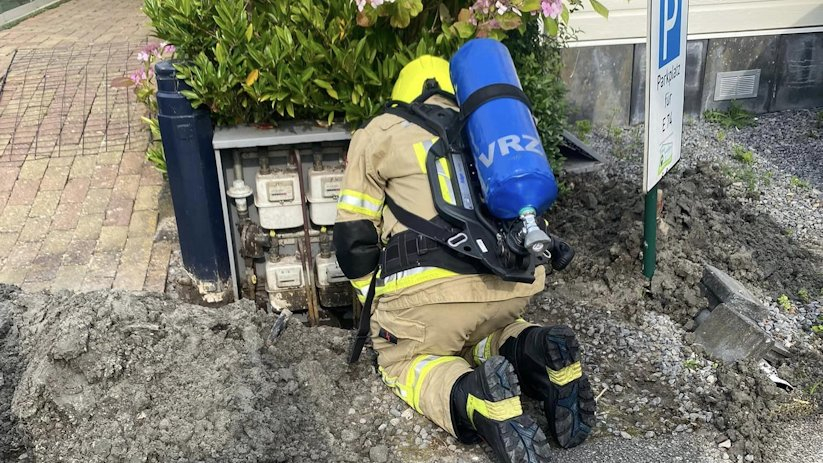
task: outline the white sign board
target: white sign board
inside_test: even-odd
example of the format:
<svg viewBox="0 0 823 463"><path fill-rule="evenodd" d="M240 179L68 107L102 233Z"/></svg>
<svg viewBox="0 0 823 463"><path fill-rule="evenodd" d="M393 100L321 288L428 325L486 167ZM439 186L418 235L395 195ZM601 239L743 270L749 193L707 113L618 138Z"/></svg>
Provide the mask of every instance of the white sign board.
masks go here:
<svg viewBox="0 0 823 463"><path fill-rule="evenodd" d="M686 46L688 7L688 0L648 0L648 24L646 62L646 98L645 125L646 135L644 165L644 191L648 192L680 159L682 132L686 55Z"/></svg>

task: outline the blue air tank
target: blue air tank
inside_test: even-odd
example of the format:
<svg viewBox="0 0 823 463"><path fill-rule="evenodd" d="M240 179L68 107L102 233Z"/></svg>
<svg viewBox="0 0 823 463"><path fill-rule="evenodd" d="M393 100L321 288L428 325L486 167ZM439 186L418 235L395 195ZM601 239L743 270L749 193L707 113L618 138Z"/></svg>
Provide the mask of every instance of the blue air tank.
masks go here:
<svg viewBox="0 0 823 463"><path fill-rule="evenodd" d="M558 191L554 176L550 168L530 110L524 102L511 97L503 97L487 101L479 106L469 117L465 130L475 161L486 204L493 215L504 220L517 218L529 213L540 214L546 211L556 199ZM450 71L458 102L462 107L468 98L477 91L494 84L508 84L522 89L511 57L507 48L495 39L472 39L459 49L450 62Z"/></svg>

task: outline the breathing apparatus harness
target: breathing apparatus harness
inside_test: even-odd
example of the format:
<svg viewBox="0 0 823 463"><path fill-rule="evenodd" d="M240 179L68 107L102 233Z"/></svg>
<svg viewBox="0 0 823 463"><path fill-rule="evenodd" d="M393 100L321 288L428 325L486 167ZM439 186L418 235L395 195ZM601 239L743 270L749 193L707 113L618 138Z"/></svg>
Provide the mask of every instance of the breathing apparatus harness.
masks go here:
<svg viewBox="0 0 823 463"><path fill-rule="evenodd" d="M530 106L528 98L519 88L506 84L496 84L480 89L463 103L460 112L425 102L435 95L456 103L453 95L440 89L435 79L427 81L422 94L410 103L389 101L384 112L397 116L424 129L437 137L426 157L426 168L437 216L429 221L399 206L388 194L384 203L408 230L392 236L382 252L379 265L371 282L362 310L357 334L353 341L348 363L356 362L369 335L370 315L378 278L419 267L438 267L460 274L494 274L506 281L533 283L535 265L550 264L554 270L563 270L574 257L574 251L567 243L548 232L549 242L528 246L526 225L520 220L502 221L489 214L478 192L479 188L473 157L465 146L462 132L466 121L473 111L488 101L498 98L515 98ZM446 168L450 174L444 184L439 174ZM545 222L540 229L545 232Z"/></svg>

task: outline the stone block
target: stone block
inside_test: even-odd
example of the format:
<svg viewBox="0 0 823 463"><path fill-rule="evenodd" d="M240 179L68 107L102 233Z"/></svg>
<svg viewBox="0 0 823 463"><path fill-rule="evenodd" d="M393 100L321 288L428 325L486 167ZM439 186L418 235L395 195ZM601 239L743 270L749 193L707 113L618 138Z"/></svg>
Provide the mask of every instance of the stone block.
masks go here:
<svg viewBox="0 0 823 463"><path fill-rule="evenodd" d="M777 65L777 83L775 95L770 110L775 111L802 108L813 108L823 106L823 33L785 35L781 37L780 50Z"/></svg>
<svg viewBox="0 0 823 463"><path fill-rule="evenodd" d="M686 115L698 116L701 112L701 100L703 85L703 75L706 63L707 40L688 41L687 46L684 97L684 111ZM635 48L633 68L631 102L631 110L630 121L632 125L644 123L645 111L645 97L646 49L645 44L637 44Z"/></svg>
<svg viewBox="0 0 823 463"><path fill-rule="evenodd" d="M730 101L714 101L717 73L722 72L755 69L761 70L757 97L738 100L744 109L756 113L768 112L776 82L776 63L780 36L754 36L710 39L708 47L702 98L703 102L703 110L715 109L725 110L730 106Z"/></svg>
<svg viewBox="0 0 823 463"><path fill-rule="evenodd" d="M726 273L710 265L705 266L701 284L712 308L720 303L734 303L743 314L756 321L767 318L768 314L768 309L758 301L750 291L741 283Z"/></svg>
<svg viewBox="0 0 823 463"><path fill-rule="evenodd" d="M563 50L563 66L562 77L567 87L566 97L569 103L569 115L571 121L588 119L597 124L622 126L628 124L631 95L632 60L634 49L634 45L616 45L610 46L571 48Z"/></svg>
<svg viewBox="0 0 823 463"><path fill-rule="evenodd" d="M724 362L734 362L739 360L760 358L770 350L774 342L768 334L747 316L741 313L738 306L734 303L721 303L712 311L710 315L695 331L696 341L712 356Z"/></svg>

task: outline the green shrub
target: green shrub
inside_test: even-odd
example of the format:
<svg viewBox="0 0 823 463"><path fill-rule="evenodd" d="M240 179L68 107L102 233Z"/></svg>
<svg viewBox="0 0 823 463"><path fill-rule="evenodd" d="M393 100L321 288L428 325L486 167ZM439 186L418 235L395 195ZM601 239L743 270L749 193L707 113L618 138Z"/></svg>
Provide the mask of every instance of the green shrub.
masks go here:
<svg viewBox="0 0 823 463"><path fill-rule="evenodd" d="M733 152L733 158L738 161L746 165L752 165L754 162L754 154L751 150L747 150L747 149L740 145L735 144L732 148Z"/></svg>
<svg viewBox="0 0 823 463"><path fill-rule="evenodd" d="M431 54L449 57L465 41L476 36L505 37L525 33L522 43L535 44L534 32L539 15L531 15L548 2L555 5L554 18L544 17L546 29L558 35L571 13L583 7L582 0L500 0L508 9L498 16L498 8L475 8L482 0L398 0L375 7L362 0L363 12L353 0L250 1L244 0L144 0L144 11L150 19L158 37L176 45L179 56L187 62L178 66L179 73L194 89L186 95L195 105L208 105L217 124L256 123L274 123L285 119L344 120L355 125L377 114L390 94L392 85L402 67L417 56ZM520 74L537 107L562 103L555 85L547 89L537 84L558 78L559 62L552 56L549 63L534 62L552 54L541 47L535 51L520 46L514 60L525 69ZM543 110L542 125L559 117L553 105L551 112ZM599 14L608 14L598 1L586 0ZM544 73L549 67L554 76L528 75L532 72ZM560 42L549 39L547 47L559 46ZM542 127L541 134L550 132ZM509 45L518 49L515 41Z"/></svg>
<svg viewBox="0 0 823 463"><path fill-rule="evenodd" d="M753 114L743 109L739 102L733 100L730 105L727 111L709 110L704 112L703 117L710 122L719 124L725 128L741 128L755 125L755 119Z"/></svg>

